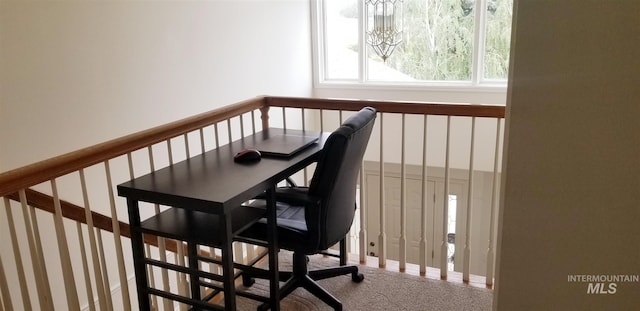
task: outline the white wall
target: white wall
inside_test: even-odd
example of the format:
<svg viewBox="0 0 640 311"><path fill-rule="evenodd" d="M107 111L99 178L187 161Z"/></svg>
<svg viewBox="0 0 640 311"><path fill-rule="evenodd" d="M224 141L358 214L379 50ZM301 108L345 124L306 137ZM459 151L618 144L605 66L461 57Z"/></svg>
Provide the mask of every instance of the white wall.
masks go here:
<svg viewBox="0 0 640 311"><path fill-rule="evenodd" d="M308 0L187 1L74 1L0 1L0 172L5 171L117 137L260 95L310 96L312 87L311 70L310 12ZM45 252L50 255L47 262L57 308L64 309L64 294L55 237L52 227L50 214L39 213L40 229L45 240ZM16 283L16 278L4 207L0 210L0 252L11 283ZM69 178L60 178L59 183L62 198L80 204L76 175ZM68 224L66 228L78 282L82 280L74 226ZM93 203L92 210L109 215L108 199L102 193L91 198L104 198ZM126 209L119 206L120 220L126 221ZM130 258L130 245L124 241L125 258ZM14 219L21 219L19 208L14 205ZM112 284L118 283L115 274L109 273ZM99 175L100 167L86 173ZM19 289L15 287L11 289L18 298ZM123 180L116 171L116 183ZM68 192L74 184L74 193ZM106 252L113 253L110 246Z"/></svg>
<svg viewBox="0 0 640 311"><path fill-rule="evenodd" d="M604 282L604 293L587 294L589 282L569 282L569 275L640 275L640 113L638 79L639 20L640 2L633 0L624 1L574 0L516 0L514 37L509 94L501 209L494 308L498 310L637 310L640 305L640 282L617 282L615 293L610 292L610 282Z"/></svg>
<svg viewBox="0 0 640 311"><path fill-rule="evenodd" d="M0 1L0 136L0 172L106 140L259 95L282 95L311 96L311 56L309 2L300 0L248 1L157 1L151 1Z"/></svg>

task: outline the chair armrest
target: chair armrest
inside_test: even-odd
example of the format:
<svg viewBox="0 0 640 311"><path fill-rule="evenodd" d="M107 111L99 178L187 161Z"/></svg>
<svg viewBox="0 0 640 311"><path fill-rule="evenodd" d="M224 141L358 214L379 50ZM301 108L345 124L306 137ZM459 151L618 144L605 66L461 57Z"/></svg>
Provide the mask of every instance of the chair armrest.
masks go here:
<svg viewBox="0 0 640 311"><path fill-rule="evenodd" d="M288 188L280 188L276 189L276 200L279 201L294 205L315 206L319 205L321 200L319 197L308 195L308 188L304 187L295 187L291 188L287 187Z"/></svg>
<svg viewBox="0 0 640 311"><path fill-rule="evenodd" d="M304 187L282 187L276 189L276 201L286 203L291 205L308 206L318 206L320 203L320 198L318 197L308 195L308 188ZM256 199L266 199L266 195L263 193L256 197Z"/></svg>
<svg viewBox="0 0 640 311"><path fill-rule="evenodd" d="M284 180L286 181L288 187L298 187L294 180L290 177L288 177ZM317 153L316 155L314 155L313 163L317 163L319 156ZM294 173L295 174L307 168L308 166Z"/></svg>
<svg viewBox="0 0 640 311"><path fill-rule="evenodd" d="M294 180L290 177L288 177L285 179L287 183L288 188L289 187L297 187L297 185Z"/></svg>

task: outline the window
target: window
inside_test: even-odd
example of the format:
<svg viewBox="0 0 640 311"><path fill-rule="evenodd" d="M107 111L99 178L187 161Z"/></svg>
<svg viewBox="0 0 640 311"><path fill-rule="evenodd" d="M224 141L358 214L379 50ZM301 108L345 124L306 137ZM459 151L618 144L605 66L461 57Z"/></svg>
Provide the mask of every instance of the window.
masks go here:
<svg viewBox="0 0 640 311"><path fill-rule="evenodd" d="M348 83L373 84L378 83L421 86L446 85L470 87L487 86L506 86L509 58L512 0L395 0L401 7L402 41L385 61L367 43L367 19L365 7L382 0L318 0L316 11L318 25L316 29L317 47L317 75L319 83Z"/></svg>

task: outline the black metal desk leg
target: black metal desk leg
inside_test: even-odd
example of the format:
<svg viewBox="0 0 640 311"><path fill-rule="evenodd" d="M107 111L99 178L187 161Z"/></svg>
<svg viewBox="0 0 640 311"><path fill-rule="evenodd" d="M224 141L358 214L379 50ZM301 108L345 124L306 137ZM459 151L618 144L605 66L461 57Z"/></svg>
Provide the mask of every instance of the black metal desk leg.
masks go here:
<svg viewBox="0 0 640 311"><path fill-rule="evenodd" d="M236 311L235 283L233 263L232 230L231 219L230 215L223 214L221 216L221 224L223 236L223 244L221 247L222 253L222 257L224 292L224 298L225 310Z"/></svg>
<svg viewBox="0 0 640 311"><path fill-rule="evenodd" d="M277 239L277 213L275 195L275 184L266 190L268 216L267 214L268 234L268 243L269 245L268 250L270 278L270 307L272 311L276 311L280 310L280 296L278 262L279 245Z"/></svg>
<svg viewBox="0 0 640 311"><path fill-rule="evenodd" d="M134 262L134 268L135 272L138 301L140 310L146 311L150 310L150 298L147 292L148 286L144 250L143 236L140 228L141 224L138 201L131 199L127 199L131 236L132 253Z"/></svg>
<svg viewBox="0 0 640 311"><path fill-rule="evenodd" d="M190 272L189 279L190 279L191 297L194 300L201 300L200 287L200 281L197 273L199 269L198 264L198 245L193 242L187 242L188 254L188 264ZM181 247L181 242L178 246Z"/></svg>

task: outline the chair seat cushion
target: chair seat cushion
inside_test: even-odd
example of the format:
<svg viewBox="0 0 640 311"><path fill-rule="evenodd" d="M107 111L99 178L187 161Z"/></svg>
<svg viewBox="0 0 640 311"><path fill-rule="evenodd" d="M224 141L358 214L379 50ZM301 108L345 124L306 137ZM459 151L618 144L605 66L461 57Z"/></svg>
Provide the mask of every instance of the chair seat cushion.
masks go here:
<svg viewBox="0 0 640 311"><path fill-rule="evenodd" d="M278 244L282 248L293 251L307 249L311 241L310 241L305 218L305 207L303 206L289 204L282 202L276 202L277 210ZM262 218L256 223L241 233L240 236L263 241L267 241L267 222L266 218ZM248 205L254 208L266 209L266 200L255 200ZM302 244L306 246L301 248Z"/></svg>
<svg viewBox="0 0 640 311"><path fill-rule="evenodd" d="M305 210L304 206L298 206L289 204L282 202L276 202L277 210L277 222L279 227L287 228L291 230L296 231L300 233L307 233L307 227L305 219ZM258 222L266 224L266 219L264 218ZM263 209L265 205L266 207L266 202L262 201Z"/></svg>

